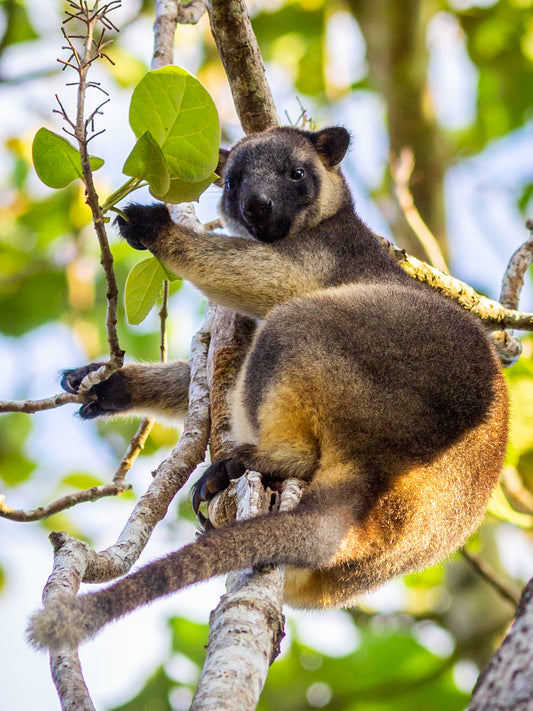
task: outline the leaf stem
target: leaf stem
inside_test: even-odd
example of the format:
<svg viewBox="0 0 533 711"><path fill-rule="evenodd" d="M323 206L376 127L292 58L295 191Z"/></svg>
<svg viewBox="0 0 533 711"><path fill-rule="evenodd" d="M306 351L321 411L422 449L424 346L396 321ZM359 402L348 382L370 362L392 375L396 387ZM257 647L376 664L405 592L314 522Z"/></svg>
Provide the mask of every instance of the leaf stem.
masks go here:
<svg viewBox="0 0 533 711"><path fill-rule="evenodd" d="M111 209L126 196L135 190L145 186L149 183L139 178L131 178L111 194L100 207L102 214L104 214Z"/></svg>

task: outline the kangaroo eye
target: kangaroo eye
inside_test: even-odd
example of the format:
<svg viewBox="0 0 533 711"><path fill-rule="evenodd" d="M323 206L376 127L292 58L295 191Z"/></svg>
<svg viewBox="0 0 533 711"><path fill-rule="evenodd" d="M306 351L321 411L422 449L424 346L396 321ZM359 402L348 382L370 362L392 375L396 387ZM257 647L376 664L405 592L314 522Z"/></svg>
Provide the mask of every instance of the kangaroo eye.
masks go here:
<svg viewBox="0 0 533 711"><path fill-rule="evenodd" d="M297 168L291 173L290 177L292 181L298 182L302 181L306 176L306 172L305 169L301 168Z"/></svg>
<svg viewBox="0 0 533 711"><path fill-rule="evenodd" d="M234 178L227 178L224 182L225 188L229 190L233 190L236 186L238 181Z"/></svg>

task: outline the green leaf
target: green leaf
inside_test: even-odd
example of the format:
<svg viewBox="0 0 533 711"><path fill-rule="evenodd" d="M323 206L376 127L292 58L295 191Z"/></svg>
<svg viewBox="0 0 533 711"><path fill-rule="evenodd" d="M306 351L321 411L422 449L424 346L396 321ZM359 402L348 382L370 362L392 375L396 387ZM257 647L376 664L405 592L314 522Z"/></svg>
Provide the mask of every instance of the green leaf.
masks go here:
<svg viewBox="0 0 533 711"><path fill-rule="evenodd" d="M158 193L163 195L170 189L170 178L168 169L166 165L164 156L159 146L149 131L146 131L138 140L125 162L123 169L124 174L132 177L144 179L149 183L152 194Z"/></svg>
<svg viewBox="0 0 533 711"><path fill-rule="evenodd" d="M533 526L533 516L521 513L517 511L511 506L500 485L499 485L493 493L488 506L488 512L500 519L526 529L531 529Z"/></svg>
<svg viewBox="0 0 533 711"><path fill-rule="evenodd" d="M208 178L202 181L194 183L184 181L179 178L171 178L168 190L164 193L159 193L155 191L150 187L151 194L156 198L167 203L176 203L196 201L204 191L218 176L213 172Z"/></svg>
<svg viewBox="0 0 533 711"><path fill-rule="evenodd" d="M186 655L189 659L200 667L203 663L205 656L205 646L209 633L209 625L196 623L184 618L178 617L174 617L169 620L169 625L172 637L172 650L180 653Z"/></svg>
<svg viewBox="0 0 533 711"><path fill-rule="evenodd" d="M30 417L19 413L5 414L0 419L0 450L2 454L0 461L0 480L9 486L15 486L28 480L35 469L37 465L27 457L24 451L25 443L33 425Z"/></svg>
<svg viewBox="0 0 533 711"><path fill-rule="evenodd" d="M136 325L142 322L156 302L161 291L162 281L167 277L159 262L153 257L149 257L136 264L132 269L128 275L125 287L125 306L128 323Z"/></svg>
<svg viewBox="0 0 533 711"><path fill-rule="evenodd" d="M174 282L181 279L177 275L168 268L163 261L158 258L159 257L154 256L154 258L158 263L164 275L164 278L170 282Z"/></svg>
<svg viewBox="0 0 533 711"><path fill-rule="evenodd" d="M15 277L2 283L0 291L0 331L5 334L17 336L50 321L57 319L64 315L66 305L68 301L68 293L65 270L35 263L33 270L23 270Z"/></svg>
<svg viewBox="0 0 533 711"><path fill-rule="evenodd" d="M15 486L28 480L36 467L36 464L27 458L23 453L14 451L7 457L3 457L0 463L0 479L9 486Z"/></svg>
<svg viewBox="0 0 533 711"><path fill-rule="evenodd" d="M148 130L162 150L171 177L192 183L199 183L208 179L214 171L218 162L218 149L220 138L220 132L218 116L215 106L209 94L197 79L180 67L167 66L160 69L148 72L134 90L131 101L129 115L130 125L138 139Z"/></svg>
<svg viewBox="0 0 533 711"><path fill-rule="evenodd" d="M169 700L172 692L178 685L171 679L167 675L163 667L159 667L154 673L146 682L143 687L133 699L117 707L114 707L111 711L171 711L177 706L171 706Z"/></svg>
<svg viewBox="0 0 533 711"><path fill-rule="evenodd" d="M65 485L72 487L79 490L83 490L102 485L103 480L89 473L83 472L74 472L65 476L62 481Z"/></svg>
<svg viewBox="0 0 533 711"><path fill-rule="evenodd" d="M2 3L3 10L7 17L5 18L6 22L2 44L6 46L22 42L34 40L39 38L39 36L33 27L22 2L8 2Z"/></svg>
<svg viewBox="0 0 533 711"><path fill-rule="evenodd" d="M35 169L40 179L48 186L54 188L63 188L77 178L83 179L80 153L66 139L43 127L38 130L33 141L32 154ZM101 158L90 156L90 163L92 170L97 170L105 163Z"/></svg>

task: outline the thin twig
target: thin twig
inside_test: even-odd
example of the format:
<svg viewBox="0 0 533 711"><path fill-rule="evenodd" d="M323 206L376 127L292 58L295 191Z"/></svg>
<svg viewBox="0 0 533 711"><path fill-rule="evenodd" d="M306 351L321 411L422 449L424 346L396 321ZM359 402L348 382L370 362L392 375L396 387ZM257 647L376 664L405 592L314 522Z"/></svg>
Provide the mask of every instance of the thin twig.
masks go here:
<svg viewBox="0 0 533 711"><path fill-rule="evenodd" d="M153 426L153 421L149 418L143 418L140 423L136 432L131 439L127 449L119 465L113 478L113 482L117 484L121 483L124 479L127 473L131 468L141 451L142 451Z"/></svg>
<svg viewBox="0 0 533 711"><path fill-rule="evenodd" d="M101 48L109 43L104 41L104 30L96 40L94 33L97 23L116 29L107 17L107 13L119 7L119 2L110 2L99 9L97 1L91 10L84 1L70 4L77 12L68 14L67 22L75 17L85 25L85 33L81 36L84 42L83 50L80 54L72 39L79 36L70 35L63 29L64 35L72 54L67 63L72 66L71 59L75 59L74 69L79 74L75 123L71 121L60 104L64 116L74 130L81 156L81 167L86 190L86 201L91 210L95 231L100 245L101 261L107 285L107 300L106 329L110 355L110 361L105 373L105 377L118 368L122 366L124 353L120 346L116 329L117 320L118 292L113 266L113 257L109 246L102 209L99 204L99 198L94 185L88 150L88 144L91 139L87 133L88 126L92 124L94 118L99 112L101 105L86 120L84 116L86 91L93 83L87 81L87 72L94 61L101 56Z"/></svg>
<svg viewBox="0 0 533 711"><path fill-rule="evenodd" d="M168 349L167 336L166 323L168 316L169 283L168 279L163 279L163 291L161 307L159 311L160 327L160 362L167 362L167 353Z"/></svg>
<svg viewBox="0 0 533 711"><path fill-rule="evenodd" d="M51 409L70 403L81 403L82 400L78 394L64 393L60 393L50 397L41 400L11 401L0 401L0 413L12 413L16 412L23 413L34 413Z"/></svg>
<svg viewBox="0 0 533 711"><path fill-rule="evenodd" d="M528 515L533 516L533 495L524 485L518 471L515 467L509 465L504 468L502 475L502 485L506 494L513 499L518 505L519 511Z"/></svg>
<svg viewBox="0 0 533 711"><path fill-rule="evenodd" d="M477 556L468 551L463 547L460 552L465 559L477 574L481 577L504 599L515 607L518 605L520 598L508 585L501 580L489 565L488 563Z"/></svg>
<svg viewBox="0 0 533 711"><path fill-rule="evenodd" d="M13 509L5 504L4 496L0 496L0 517L19 522L31 522L48 518L53 515L85 502L93 502L105 497L121 495L125 491L131 489L131 485L118 481L112 483L96 486L64 496L45 506L41 506L35 509L27 510L19 510Z"/></svg>
<svg viewBox="0 0 533 711"><path fill-rule="evenodd" d="M447 265L437 240L422 218L415 205L409 184L414 167L414 154L410 148L405 147L400 151L400 155L396 158L391 156L390 165L395 191L399 204L408 223L425 251L432 266L444 271L448 271Z"/></svg>

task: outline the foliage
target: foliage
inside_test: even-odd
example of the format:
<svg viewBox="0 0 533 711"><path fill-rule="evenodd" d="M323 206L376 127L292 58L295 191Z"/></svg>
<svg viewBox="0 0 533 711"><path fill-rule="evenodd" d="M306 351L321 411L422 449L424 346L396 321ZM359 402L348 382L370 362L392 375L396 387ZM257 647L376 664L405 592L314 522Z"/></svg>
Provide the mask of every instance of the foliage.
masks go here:
<svg viewBox="0 0 533 711"><path fill-rule="evenodd" d="M393 625L363 630L357 650L338 659L316 651L294 639L272 667L258 707L258 711L289 711L321 707L340 710L385 711L408 710L416 707L438 711L461 711L469 697L458 690L453 681L454 655L439 657L431 653L417 641L407 626L397 628ZM207 639L209 628L182 618L172 618L170 622L172 633L172 646L169 660L154 673L142 691L132 701L112 711L143 711L149 708L166 709L176 691L194 693L194 685L175 678L170 672L173 658L186 658L193 667L200 668L203 662L202 648Z"/></svg>
<svg viewBox="0 0 533 711"><path fill-rule="evenodd" d="M103 202L102 209L104 214L132 192L147 185L153 196L167 203L189 202L197 199L216 177L214 170L218 162L218 148L220 137L218 114L212 99L197 79L180 67L168 66L146 73L133 91L129 112L129 123L138 140L124 163L123 173L132 178L114 192ZM65 138L43 127L36 132L32 147L32 156L35 169L41 180L51 188L64 188L74 180L83 178L80 151L72 146ZM139 325L159 298L163 280L174 278L155 258L151 257L132 269L126 282L125 295L126 314L130 323ZM92 172L103 166L104 161L97 157L89 157Z"/></svg>

